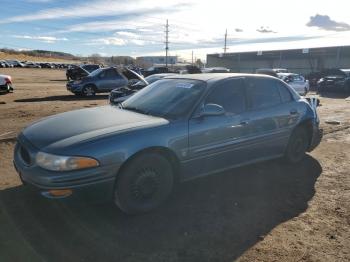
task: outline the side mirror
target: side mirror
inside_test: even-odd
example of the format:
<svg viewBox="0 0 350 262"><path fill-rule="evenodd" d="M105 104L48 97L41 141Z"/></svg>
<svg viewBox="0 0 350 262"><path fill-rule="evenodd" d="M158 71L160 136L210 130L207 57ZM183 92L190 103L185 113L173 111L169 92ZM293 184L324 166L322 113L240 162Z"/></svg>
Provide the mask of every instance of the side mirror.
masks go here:
<svg viewBox="0 0 350 262"><path fill-rule="evenodd" d="M217 116L224 115L225 113L225 109L221 106L217 104L206 104L202 109L199 115L200 117L207 116Z"/></svg>

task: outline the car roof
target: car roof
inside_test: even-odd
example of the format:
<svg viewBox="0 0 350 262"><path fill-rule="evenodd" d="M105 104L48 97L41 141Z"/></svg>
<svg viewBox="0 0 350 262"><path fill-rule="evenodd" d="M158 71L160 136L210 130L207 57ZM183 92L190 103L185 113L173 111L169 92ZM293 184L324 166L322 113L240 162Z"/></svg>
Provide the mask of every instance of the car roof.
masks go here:
<svg viewBox="0 0 350 262"><path fill-rule="evenodd" d="M248 77L255 77L272 79L276 79L277 78L268 75L258 74L254 74L234 73L204 73L200 74L197 74L177 75L165 77L165 79L179 79L198 80L208 82L214 82L222 80L231 78Z"/></svg>

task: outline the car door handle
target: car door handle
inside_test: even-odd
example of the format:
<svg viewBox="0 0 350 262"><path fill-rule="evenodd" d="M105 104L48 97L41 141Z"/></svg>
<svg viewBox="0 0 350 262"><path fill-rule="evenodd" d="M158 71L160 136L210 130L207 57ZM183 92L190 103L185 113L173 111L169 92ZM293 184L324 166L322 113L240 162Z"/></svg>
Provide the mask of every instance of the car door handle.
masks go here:
<svg viewBox="0 0 350 262"><path fill-rule="evenodd" d="M242 120L240 121L240 125L244 126L242 125L248 125L249 124L249 120Z"/></svg>
<svg viewBox="0 0 350 262"><path fill-rule="evenodd" d="M299 112L295 109L292 109L290 112L291 115L295 115Z"/></svg>

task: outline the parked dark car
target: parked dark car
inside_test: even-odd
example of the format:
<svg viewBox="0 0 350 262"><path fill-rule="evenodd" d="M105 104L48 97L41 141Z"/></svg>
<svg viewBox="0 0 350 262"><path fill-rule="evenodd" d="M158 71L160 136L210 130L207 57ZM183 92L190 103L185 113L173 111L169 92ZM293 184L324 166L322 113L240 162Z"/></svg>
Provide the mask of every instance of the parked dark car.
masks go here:
<svg viewBox="0 0 350 262"><path fill-rule="evenodd" d="M56 67L53 65L53 64L45 62L41 62L43 63L40 63L41 68L48 68L52 69Z"/></svg>
<svg viewBox="0 0 350 262"><path fill-rule="evenodd" d="M128 69L123 70L119 70L114 67L107 68L100 68L94 71L87 76L75 81L71 81L67 83L67 90L68 90L77 95L89 96L93 96L97 93L102 93L109 92L116 88L126 87L131 80L131 84L138 81L142 78L138 74Z"/></svg>
<svg viewBox="0 0 350 262"><path fill-rule="evenodd" d="M18 67L22 68L26 66L21 62L17 60L6 60L7 63L11 65L11 67Z"/></svg>
<svg viewBox="0 0 350 262"><path fill-rule="evenodd" d="M79 66L73 65L66 70L66 77L68 81L71 80L78 80L89 75L89 74L98 69L102 67L101 66L96 64L84 64L86 65L81 65Z"/></svg>
<svg viewBox="0 0 350 262"><path fill-rule="evenodd" d="M334 71L330 74L323 76L317 83L317 90L319 93L326 92L339 92L350 93L350 69L339 69L341 70Z"/></svg>
<svg viewBox="0 0 350 262"><path fill-rule="evenodd" d="M8 93L13 91L13 87L12 80L11 76L7 75L1 75L0 73L0 92L3 93Z"/></svg>
<svg viewBox="0 0 350 262"><path fill-rule="evenodd" d="M286 84L280 80L266 76L243 74L200 74L173 76L156 82L146 87L122 103L119 107L110 105L73 111L59 114L39 121L26 128L19 134L14 153L14 164L23 182L35 186L45 197L58 198L83 195L96 197L96 191L101 196L111 198L124 212L131 213L145 212L153 209L165 201L171 192L176 181L184 181L251 163L284 156L290 163L297 163L303 159L306 151L311 151L319 144L322 134L315 108Z"/></svg>
<svg viewBox="0 0 350 262"><path fill-rule="evenodd" d="M144 78L140 76L141 79L135 83L121 88L117 88L111 91L110 95L109 96L109 100L110 104L116 104L116 105L124 101L137 92L148 85L153 83L166 77L177 75L174 73L164 73L162 74L157 74L151 75L145 78Z"/></svg>
<svg viewBox="0 0 350 262"><path fill-rule="evenodd" d="M41 68L41 65L38 63L33 62L29 61L25 61L27 62L23 62L24 67L29 68Z"/></svg>
<svg viewBox="0 0 350 262"><path fill-rule="evenodd" d="M255 73L258 74L262 74L271 76L275 77L279 77L278 76L277 72L272 69L266 68L260 68L262 69L257 69Z"/></svg>
<svg viewBox="0 0 350 262"><path fill-rule="evenodd" d="M163 73L167 73L172 72L168 67L162 66L153 66L142 72L145 77L149 76L150 75Z"/></svg>
<svg viewBox="0 0 350 262"><path fill-rule="evenodd" d="M201 71L203 73L229 73L230 71L230 69L223 67L209 67L205 68L202 68Z"/></svg>

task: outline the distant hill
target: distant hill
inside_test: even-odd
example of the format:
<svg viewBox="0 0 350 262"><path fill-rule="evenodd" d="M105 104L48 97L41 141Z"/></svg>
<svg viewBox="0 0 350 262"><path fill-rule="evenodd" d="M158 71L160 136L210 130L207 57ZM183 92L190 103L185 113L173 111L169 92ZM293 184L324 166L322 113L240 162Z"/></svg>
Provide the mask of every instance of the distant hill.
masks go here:
<svg viewBox="0 0 350 262"><path fill-rule="evenodd" d="M4 48L0 48L0 59L17 59L23 61L27 60L32 61L57 61L70 60L68 61L75 60L80 60L80 58L68 53L54 51L38 50L17 50Z"/></svg>

